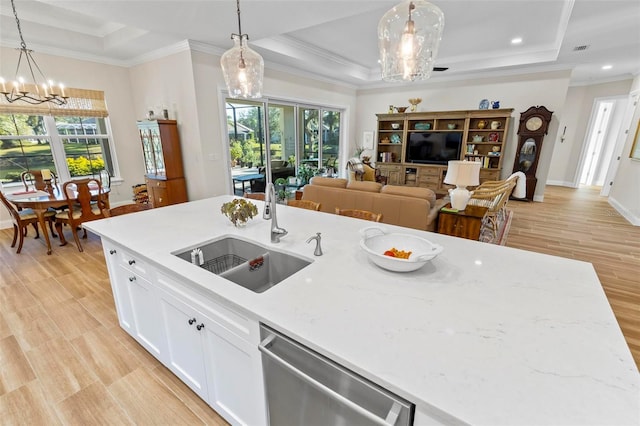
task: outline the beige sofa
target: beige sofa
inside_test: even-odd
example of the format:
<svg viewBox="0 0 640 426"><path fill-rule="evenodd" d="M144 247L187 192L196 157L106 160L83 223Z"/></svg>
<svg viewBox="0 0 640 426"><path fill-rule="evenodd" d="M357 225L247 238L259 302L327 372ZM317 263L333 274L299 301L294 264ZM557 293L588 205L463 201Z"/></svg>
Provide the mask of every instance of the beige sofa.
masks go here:
<svg viewBox="0 0 640 426"><path fill-rule="evenodd" d="M335 213L335 208L348 209L361 209L383 214L382 221L384 223L435 232L437 228L437 216L440 209L445 204L445 200L437 200L434 192L426 188L388 185L367 181L353 181L349 182L345 179L335 179L316 176L303 189L302 199L317 202L321 204L320 212Z"/></svg>

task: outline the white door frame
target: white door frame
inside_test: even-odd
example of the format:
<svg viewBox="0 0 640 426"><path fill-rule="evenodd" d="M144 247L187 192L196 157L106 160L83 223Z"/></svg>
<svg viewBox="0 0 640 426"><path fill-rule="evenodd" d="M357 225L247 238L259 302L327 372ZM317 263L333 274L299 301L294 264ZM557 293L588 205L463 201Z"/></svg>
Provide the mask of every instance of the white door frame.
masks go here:
<svg viewBox="0 0 640 426"><path fill-rule="evenodd" d="M625 130L619 132L617 138L613 154L608 169L600 195L604 196L608 196L614 181L620 162L623 153L622 153L629 131L635 110L635 107L640 99L640 90L635 90L629 94L627 98L628 100L625 109L620 128L620 130Z"/></svg>
<svg viewBox="0 0 640 426"><path fill-rule="evenodd" d="M587 157L589 154L589 142L592 138L592 134L596 129L596 121L600 103L606 101L614 101L614 103L621 99L627 98L624 96L611 96L609 97L603 97L595 98L593 103L587 132L583 141L580 157L573 181L573 187L578 188L580 184L580 179L582 174L582 170L585 165ZM618 147L616 141L616 147L612 158L617 158L621 153L622 146ZM607 126L606 134L602 136L604 140L608 139L608 134L612 131L611 126ZM619 140L619 136L616 139L617 142ZM612 111L612 115L616 112ZM607 172L607 178L609 173Z"/></svg>

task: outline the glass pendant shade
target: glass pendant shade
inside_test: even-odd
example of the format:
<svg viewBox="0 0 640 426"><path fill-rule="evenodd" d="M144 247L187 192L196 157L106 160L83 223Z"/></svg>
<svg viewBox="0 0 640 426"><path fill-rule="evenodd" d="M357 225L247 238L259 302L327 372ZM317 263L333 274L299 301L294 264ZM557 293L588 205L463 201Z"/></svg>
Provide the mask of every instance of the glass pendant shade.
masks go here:
<svg viewBox="0 0 640 426"><path fill-rule="evenodd" d="M234 42L234 46L223 54L221 58L221 63L222 69L230 97L237 98L260 98L262 95L262 89L264 69L264 62L262 57L248 46L248 38L246 34L238 35L233 33L232 38Z"/></svg>
<svg viewBox="0 0 640 426"><path fill-rule="evenodd" d="M380 19L378 27L378 38L383 81L411 81L428 79L433 69L444 26L444 14L438 7L424 0L408 0L397 5L390 10Z"/></svg>

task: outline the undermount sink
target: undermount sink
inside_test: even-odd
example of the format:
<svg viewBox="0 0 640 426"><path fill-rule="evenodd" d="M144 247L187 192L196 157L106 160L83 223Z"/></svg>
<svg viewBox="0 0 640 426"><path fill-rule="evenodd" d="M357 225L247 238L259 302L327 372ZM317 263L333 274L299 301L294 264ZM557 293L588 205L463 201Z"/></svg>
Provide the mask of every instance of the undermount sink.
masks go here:
<svg viewBox="0 0 640 426"><path fill-rule="evenodd" d="M306 259L261 246L251 242L233 237L224 237L217 240L207 242L174 252L173 254L180 258L203 268L219 276L257 293L261 293L277 284L310 264L311 260ZM197 253L198 248L202 254ZM195 256L192 259L192 252Z"/></svg>

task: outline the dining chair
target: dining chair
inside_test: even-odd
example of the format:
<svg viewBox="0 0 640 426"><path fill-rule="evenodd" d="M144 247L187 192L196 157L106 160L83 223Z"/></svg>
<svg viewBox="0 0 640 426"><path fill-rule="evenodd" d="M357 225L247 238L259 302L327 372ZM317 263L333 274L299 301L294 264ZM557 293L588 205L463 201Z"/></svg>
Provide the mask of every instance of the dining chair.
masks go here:
<svg viewBox="0 0 640 426"><path fill-rule="evenodd" d="M244 198L253 199L264 201L265 201L265 194L264 192L250 193L245 192L243 195Z"/></svg>
<svg viewBox="0 0 640 426"><path fill-rule="evenodd" d="M21 172L21 178L26 192L31 189L42 190L46 190L46 184L42 174L41 170L29 170ZM55 187L58 183L58 178L56 174L51 170L51 184Z"/></svg>
<svg viewBox="0 0 640 426"><path fill-rule="evenodd" d="M110 217L107 196L103 191L102 186L99 180L94 178L86 178L84 179L65 182L62 189L66 199L68 209L62 212L57 213L55 217L55 225L59 235L62 247L67 244L62 231L63 224L67 224L70 228L79 251L83 251L77 232L83 223L103 218ZM84 233L83 238L87 238L86 229L83 228ZM92 189L96 194L96 196L92 196ZM95 200L92 204L92 198Z"/></svg>
<svg viewBox="0 0 640 426"><path fill-rule="evenodd" d="M307 209L310 210L319 211L321 206L321 204L310 200L293 200L293 199L287 201L287 205L290 206Z"/></svg>
<svg viewBox="0 0 640 426"><path fill-rule="evenodd" d="M23 246L24 238L27 234L28 225L31 224L35 230L36 234L35 238L39 238L38 218L32 209L26 209L18 210L6 197L0 190L0 200L5 207L9 212L12 219L14 232L11 247L14 248L19 237L18 247L16 252L19 254ZM46 211L44 214L46 220L49 224L50 229L53 236L57 236L56 235L53 229L53 220L55 215L55 211Z"/></svg>
<svg viewBox="0 0 640 426"><path fill-rule="evenodd" d="M382 213L376 213L364 210L354 209L344 209L336 208L336 214L340 215L345 216L367 220L371 221L380 222L382 218Z"/></svg>

